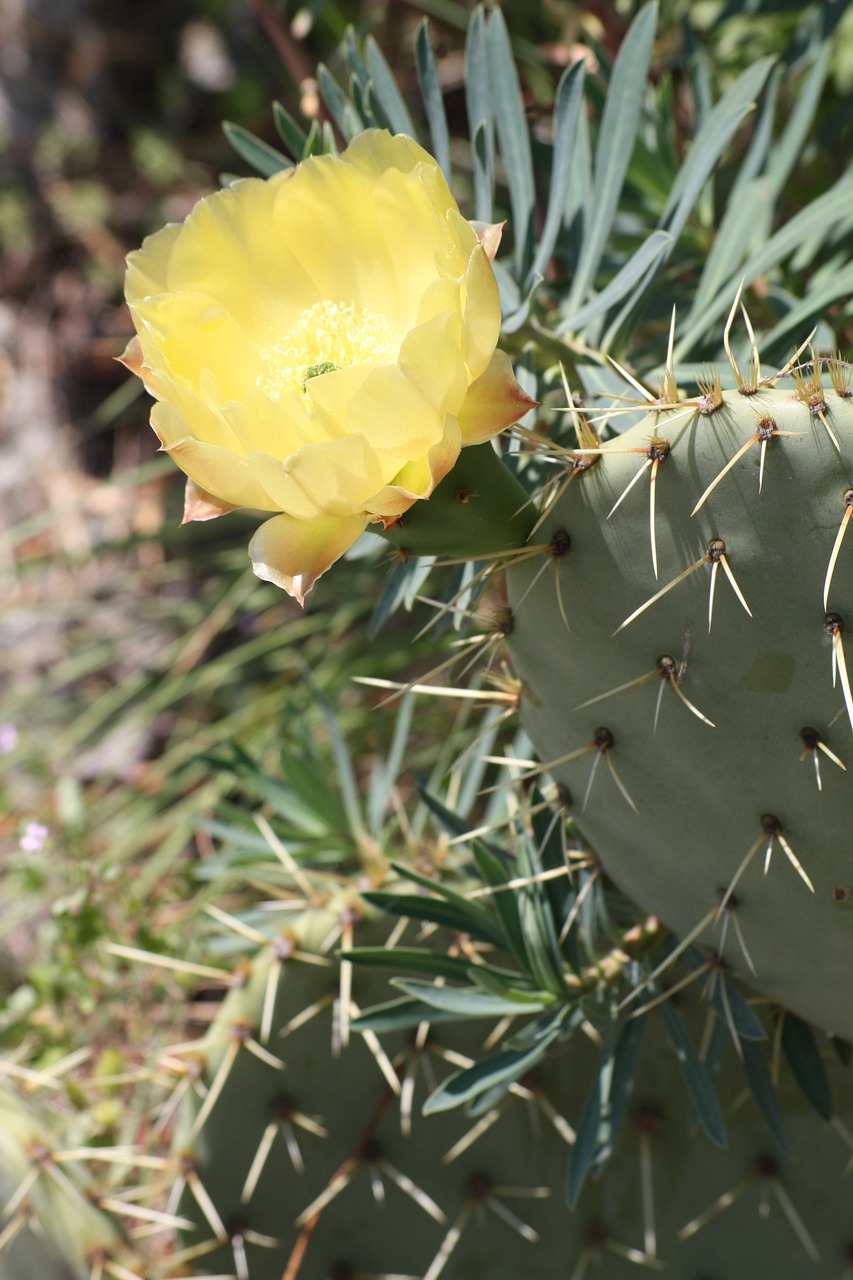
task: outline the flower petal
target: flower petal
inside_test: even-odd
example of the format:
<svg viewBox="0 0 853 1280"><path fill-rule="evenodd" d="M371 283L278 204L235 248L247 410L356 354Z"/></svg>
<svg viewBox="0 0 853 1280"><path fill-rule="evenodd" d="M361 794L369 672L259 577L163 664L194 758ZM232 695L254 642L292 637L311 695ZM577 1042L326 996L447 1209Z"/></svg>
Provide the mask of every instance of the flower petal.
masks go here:
<svg viewBox="0 0 853 1280"><path fill-rule="evenodd" d="M143 299L131 308L138 329L146 365L160 373L161 369L187 386L200 387L203 373L214 374L211 384L220 405L223 400L240 399L255 386L262 367L258 350L235 319L214 297L200 292L181 292Z"/></svg>
<svg viewBox="0 0 853 1280"><path fill-rule="evenodd" d="M465 398L468 388L468 375L461 353L461 336L462 324L459 315L444 312L410 330L402 342L398 358L398 365L412 383L439 414L457 413Z"/></svg>
<svg viewBox="0 0 853 1280"><path fill-rule="evenodd" d="M398 473L393 484L387 486L375 495L366 508L371 514L382 518L386 526L392 523L416 501L428 498L436 486L451 470L457 461L462 443L461 432L457 420L448 416L444 438L430 450L426 458L407 463Z"/></svg>
<svg viewBox="0 0 853 1280"><path fill-rule="evenodd" d="M331 518L307 521L295 519L287 515L278 515L262 524L250 542L249 549L255 574L260 578L281 587L303 605L305 597L317 579L358 540L366 526L367 517L363 515L339 519Z"/></svg>
<svg viewBox="0 0 853 1280"><path fill-rule="evenodd" d="M383 470L387 480L394 475L402 462L425 454L443 436L444 416L431 405L422 392L396 364L371 367L363 366L333 372L309 380L305 390L315 409L329 426L342 423L347 433L362 435L379 454L387 455Z"/></svg>
<svg viewBox="0 0 853 1280"><path fill-rule="evenodd" d="M495 351L485 371L470 387L458 417L465 446L484 442L519 420L532 408L536 407L537 402L528 397L516 381L509 358L502 351Z"/></svg>
<svg viewBox="0 0 853 1280"><path fill-rule="evenodd" d="M352 435L341 439L306 445L283 461L261 454L250 454L247 459L252 472L277 508L297 518L311 520L321 517L339 518L364 511L369 500L383 485L384 478L376 455L362 436Z"/></svg>
<svg viewBox="0 0 853 1280"><path fill-rule="evenodd" d="M466 277L466 298L463 327L463 354L473 379L479 377L486 368L494 350L500 334L501 317L498 285L484 247L479 245L470 256Z"/></svg>
<svg viewBox="0 0 853 1280"><path fill-rule="evenodd" d="M161 402L154 405L151 415L151 423L164 449L191 480L208 494L233 507L246 507L263 510L275 510L276 506L252 474L246 459L230 450L197 440L188 433L186 423L172 405Z"/></svg>
<svg viewBox="0 0 853 1280"><path fill-rule="evenodd" d="M170 291L168 285L169 266L175 243L184 230L184 224L173 223L166 226L144 239L140 248L128 255L125 293L128 304L132 306L146 297Z"/></svg>
<svg viewBox="0 0 853 1280"><path fill-rule="evenodd" d="M237 509L234 505L224 502L201 488L191 479L186 479L184 509L182 525L193 521L206 521Z"/></svg>

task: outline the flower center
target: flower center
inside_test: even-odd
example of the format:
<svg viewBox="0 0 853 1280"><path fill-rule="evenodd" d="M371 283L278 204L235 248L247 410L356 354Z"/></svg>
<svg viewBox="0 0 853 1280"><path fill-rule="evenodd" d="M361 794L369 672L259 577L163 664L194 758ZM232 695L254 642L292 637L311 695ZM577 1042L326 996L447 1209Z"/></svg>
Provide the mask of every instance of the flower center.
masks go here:
<svg viewBox="0 0 853 1280"><path fill-rule="evenodd" d="M322 301L313 305L300 316L284 340L264 348L260 354L263 367L256 380L258 388L273 399L289 392L304 393L308 379L331 371L367 363L390 363L398 357L400 340L387 318L377 313L357 310L353 305Z"/></svg>

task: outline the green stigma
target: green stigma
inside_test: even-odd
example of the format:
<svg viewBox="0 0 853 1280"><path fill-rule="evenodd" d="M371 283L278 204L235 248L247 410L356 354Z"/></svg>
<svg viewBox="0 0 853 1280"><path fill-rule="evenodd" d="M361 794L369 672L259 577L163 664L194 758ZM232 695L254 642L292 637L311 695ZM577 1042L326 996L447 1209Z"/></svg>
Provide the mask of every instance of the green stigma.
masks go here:
<svg viewBox="0 0 853 1280"><path fill-rule="evenodd" d="M330 361L323 361L310 366L307 370L302 384L303 388L309 379L334 371L338 370L340 366Z"/></svg>

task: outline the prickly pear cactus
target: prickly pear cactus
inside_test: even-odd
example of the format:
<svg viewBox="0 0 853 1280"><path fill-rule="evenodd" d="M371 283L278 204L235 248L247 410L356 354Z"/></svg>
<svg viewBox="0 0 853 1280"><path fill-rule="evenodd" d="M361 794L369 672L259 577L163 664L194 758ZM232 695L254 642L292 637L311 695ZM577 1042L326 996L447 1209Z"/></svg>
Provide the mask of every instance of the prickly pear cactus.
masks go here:
<svg viewBox="0 0 853 1280"><path fill-rule="evenodd" d="M712 1014L704 1067L690 1045L709 1009L691 992L661 1019L644 1014L598 1035L575 1000L553 1001L544 1022L517 1028L505 1048L494 1054L496 1013L512 1005L481 987L475 1004L459 980L470 968L460 938L441 930L418 956L449 975L435 986L410 979L401 998L357 965L353 977L318 963L318 946L343 927L354 928L355 956L378 964L377 950L358 946L384 939L385 970L414 967L413 952L351 892L335 903L305 910L294 920L286 957L281 945L259 949L194 1052L198 1089L188 1092L172 1152L178 1175L171 1206L196 1224L171 1262L196 1267L199 1275L235 1274L248 1280L339 1280L388 1275L450 1280L528 1275L536 1280L581 1280L590 1268L612 1280L632 1275L637 1264L687 1280L699 1273L717 1280L754 1274L835 1276L849 1246L847 1187L841 1176L849 1153L839 1133L808 1108L786 1068L770 1103L759 1023L731 992L736 1029L770 1111L743 1106L727 1137L723 1112L743 1102L744 1066L730 1043L725 1020ZM818 1072L827 1116L831 1088L843 1095L845 1069L830 1062ZM699 1089L685 1089L673 1051L691 1061ZM358 1019L347 1038L343 1001L352 1019L365 1000L387 1001ZM522 1051L533 1064L523 1075L500 1068ZM777 1120L784 1105L787 1121L774 1140L766 1119ZM412 901L391 890L386 900L402 912ZM453 1088L469 1103L465 1110L447 1106ZM486 947L477 963L487 971L497 952ZM537 1036L550 1045L549 1053L536 1055ZM587 1170L607 1173L583 1186Z"/></svg>
<svg viewBox="0 0 853 1280"><path fill-rule="evenodd" d="M37 1274L46 1278L85 1280L94 1275L117 1274L113 1269L126 1260L126 1243L117 1224L98 1206L93 1176L56 1135L57 1125L11 1085L0 1087L0 1180L3 1184L3 1221L0 1230L0 1248L11 1247L0 1256L0 1277L4 1280L17 1280Z"/></svg>
<svg viewBox="0 0 853 1280"><path fill-rule="evenodd" d="M754 380L722 394L713 376L693 401L653 405L643 421L600 447L564 458L572 480L544 519L534 539L551 544L551 565L527 559L508 573L514 624L509 647L523 685L521 716L546 770L571 790L575 821L616 883L673 929L710 947L730 969L771 1000L842 1037L853 1037L853 924L850 825L853 808L853 708L847 662L853 651L853 546L842 538L853 507L853 405L849 364L807 365L781 386Z"/></svg>

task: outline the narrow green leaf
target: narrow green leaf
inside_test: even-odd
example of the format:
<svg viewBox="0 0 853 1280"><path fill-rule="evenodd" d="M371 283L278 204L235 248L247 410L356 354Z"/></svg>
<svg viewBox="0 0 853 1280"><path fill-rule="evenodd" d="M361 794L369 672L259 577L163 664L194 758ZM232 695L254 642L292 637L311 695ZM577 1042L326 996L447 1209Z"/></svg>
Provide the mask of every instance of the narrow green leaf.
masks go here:
<svg viewBox="0 0 853 1280"><path fill-rule="evenodd" d="M321 833L337 832L341 833L347 830L347 817L339 799L326 780L316 761L297 754L282 750L280 754L283 773L288 783L287 792L297 797L296 813L307 814L306 831L317 831ZM255 783L260 793L272 799L278 793L281 817L292 821L294 813L273 781L269 787L259 778Z"/></svg>
<svg viewBox="0 0 853 1280"><path fill-rule="evenodd" d="M830 189L795 215L749 256L745 265L723 285L717 295L681 336L676 345L675 360L680 362L699 339L729 311L741 278L746 286L776 265L810 237L824 234L837 222L848 215L853 199L853 176L848 171Z"/></svg>
<svg viewBox="0 0 853 1280"><path fill-rule="evenodd" d="M534 883L521 889L518 895L518 913L531 972L538 984L557 995L564 994L563 962L548 898L543 885ZM535 851L523 837L519 850L519 870L525 879L538 874L542 871Z"/></svg>
<svg viewBox="0 0 853 1280"><path fill-rule="evenodd" d="M711 1080L691 1040L671 1002L667 1000L660 1006L667 1035L678 1060L701 1126L711 1141L721 1147L726 1145L726 1134L724 1121Z"/></svg>
<svg viewBox="0 0 853 1280"><path fill-rule="evenodd" d="M393 811L395 788L404 759L409 740L411 724L417 700L413 694L407 692L400 701L391 744L385 759L377 760L377 767L372 775L367 801L368 826L371 832L380 832L388 814Z"/></svg>
<svg viewBox="0 0 853 1280"><path fill-rule="evenodd" d="M265 178L292 167L292 162L284 154L255 136L250 131L235 123L224 121L222 127L223 131L230 144L243 160Z"/></svg>
<svg viewBox="0 0 853 1280"><path fill-rule="evenodd" d="M554 1002L550 999L543 1001L519 1001L506 999L477 987L464 988L433 984L412 979L396 979L392 984L411 997L431 1007L466 1018L497 1017L526 1013L541 1012Z"/></svg>
<svg viewBox="0 0 853 1280"><path fill-rule="evenodd" d="M329 121L323 121L321 133L321 149L320 154L337 155L338 151L337 145L333 128Z"/></svg>
<svg viewBox="0 0 853 1280"><path fill-rule="evenodd" d="M493 220L494 162L494 136L492 116L492 101L484 8L479 4L471 17L466 37L465 52L465 85L467 117L472 146L473 171L475 198L475 215L478 220L489 223Z"/></svg>
<svg viewBox="0 0 853 1280"><path fill-rule="evenodd" d="M518 902L515 892L510 890L503 890L492 895L492 902L503 923L511 953L518 962L523 965L527 956L519 915ZM486 884L493 888L507 883L510 875L499 859L485 846L477 842L472 845L472 853L477 870Z"/></svg>
<svg viewBox="0 0 853 1280"><path fill-rule="evenodd" d="M299 160L303 157L307 136L303 130L280 102L274 101L272 107L274 123L278 134L287 149L295 160Z"/></svg>
<svg viewBox="0 0 853 1280"><path fill-rule="evenodd" d="M532 981L510 971L499 970L495 967L484 964L469 966L468 975L469 980L494 995L513 1003L520 1014L524 1012L523 1006L535 1003L541 1004L543 1008L552 1005L555 999L553 993L536 989Z"/></svg>
<svg viewBox="0 0 853 1280"><path fill-rule="evenodd" d="M554 138L547 210L545 220L532 267L522 291L529 294L537 276L543 275L550 261L562 226L576 139L583 100L585 65L582 58L574 62L564 71L557 88L554 111Z"/></svg>
<svg viewBox="0 0 853 1280"><path fill-rule="evenodd" d="M660 220L660 225L666 227L675 241L680 235L717 162L747 113L754 109L755 99L772 68L772 59L766 58L747 69L714 107L688 151L687 157L677 175ZM615 336L636 312L638 304L669 257L669 246L658 255L608 331L603 343L605 350L613 341Z"/></svg>
<svg viewBox="0 0 853 1280"><path fill-rule="evenodd" d="M368 36L365 45L367 67L373 82L376 97L393 132L406 134L415 140L418 136L416 129L392 71L380 48L373 37Z"/></svg>
<svg viewBox="0 0 853 1280"><path fill-rule="evenodd" d="M741 187L728 201L711 248L707 257L686 323L689 327L725 286L746 257L755 240L756 231L764 222L772 206L772 193L767 178L755 178Z"/></svg>
<svg viewBox="0 0 853 1280"><path fill-rule="evenodd" d="M425 16L418 26L415 43L416 68L430 132L431 150L449 184L452 179L449 134L442 89L435 57L429 35L429 20Z"/></svg>
<svg viewBox="0 0 853 1280"><path fill-rule="evenodd" d="M502 1050L485 1058L471 1067L454 1072L429 1096L424 1105L423 1114L430 1114L451 1109L461 1105L503 1082L517 1080L541 1060L561 1033L569 1012L566 1007L561 1007L542 1021L543 1033L536 1042L523 1048Z"/></svg>
<svg viewBox="0 0 853 1280"><path fill-rule="evenodd" d="M790 1154L790 1150L779 1103L765 1060L763 1049L753 1041L743 1040L741 1044L742 1057L745 1072L751 1093L771 1132L784 1154Z"/></svg>
<svg viewBox="0 0 853 1280"><path fill-rule="evenodd" d="M831 43L827 38L818 44L809 74L796 95L794 108L780 140L772 150L766 173L775 196L780 194L795 165L800 158L820 100L830 61Z"/></svg>
<svg viewBox="0 0 853 1280"><path fill-rule="evenodd" d="M413 873L397 868L408 879L423 885L433 891L430 895L405 894L386 891L376 891L363 894L366 900L392 914L427 920L444 925L458 932L467 932L502 949L506 949L506 942L498 920L480 906Z"/></svg>
<svg viewBox="0 0 853 1280"><path fill-rule="evenodd" d="M509 191L512 216L512 230L515 247L516 278L520 281L526 278L532 259L534 241L535 191L530 138L519 81L505 20L500 8L494 8L487 19L486 35L492 93L493 113Z"/></svg>
<svg viewBox="0 0 853 1280"><path fill-rule="evenodd" d="M569 1208L574 1208L600 1146L606 1139L608 1102L610 1097L614 1058L615 1020L610 1016L604 1028L604 1040L598 1061L595 1075L576 1129L576 1138L572 1148L567 1175L566 1197Z"/></svg>
<svg viewBox="0 0 853 1280"><path fill-rule="evenodd" d="M628 1106L633 1090L637 1067L648 1020L648 1013L629 1020L623 1024L616 1043L609 1086L608 1103L608 1128L606 1134L600 1136L599 1148L595 1158L595 1169L600 1169L612 1153L626 1116Z"/></svg>
<svg viewBox="0 0 853 1280"><path fill-rule="evenodd" d="M322 99L340 132L347 142L353 139L363 127L363 122L359 119L353 106L336 80L325 64L319 63L317 69L317 80Z"/></svg>
<svg viewBox="0 0 853 1280"><path fill-rule="evenodd" d="M761 1041L767 1038L766 1031L734 981L723 973L715 984L709 1000L719 1019L729 1028L733 1027L739 1040Z"/></svg>
<svg viewBox="0 0 853 1280"><path fill-rule="evenodd" d="M322 142L320 134L319 122L315 119L310 126L303 149L301 159L306 159L313 155L317 155L322 154Z"/></svg>
<svg viewBox="0 0 853 1280"><path fill-rule="evenodd" d="M391 971L397 976L403 970L458 981L466 981L471 961L417 948L387 947L357 947L346 951L345 958L355 964Z"/></svg>
<svg viewBox="0 0 853 1280"><path fill-rule="evenodd" d="M660 220L677 239L699 194L718 160L728 145L745 116L752 110L773 65L773 58L764 58L745 70L715 106L688 150L687 157L678 174Z"/></svg>
<svg viewBox="0 0 853 1280"><path fill-rule="evenodd" d="M781 1015L783 1019L781 1038L781 1045L791 1071L803 1095L819 1116L829 1122L833 1116L833 1105L828 1076L812 1028L803 1020L791 1012L786 1012Z"/></svg>
<svg viewBox="0 0 853 1280"><path fill-rule="evenodd" d="M360 1032L368 1031L383 1033L406 1030L416 1027L425 1022L436 1023L453 1022L459 1020L457 1015L438 1010L417 1000L403 998L375 1006L363 1012L349 1023L353 1029Z"/></svg>
<svg viewBox="0 0 853 1280"><path fill-rule="evenodd" d="M853 291L853 264L849 264L846 269L840 270L811 290L789 313L762 338L762 347L769 349L773 345L786 343L800 336L810 323L822 315L830 305L840 299L848 299Z"/></svg>
<svg viewBox="0 0 853 1280"><path fill-rule="evenodd" d="M351 76L355 78L363 89L367 86L370 77L358 46L358 42L354 26L350 23L346 30L342 46L343 53L347 68Z"/></svg>
<svg viewBox="0 0 853 1280"><path fill-rule="evenodd" d="M567 1176L566 1197L569 1208L575 1207L598 1148L598 1137L602 1103L602 1089L601 1066L591 1088L576 1128L576 1138L571 1150Z"/></svg>
<svg viewBox="0 0 853 1280"><path fill-rule="evenodd" d="M570 294L570 308L577 308L586 297L595 277L611 231L639 126L657 19L657 2L652 2L642 8L632 23L625 37L614 65L600 126L594 166L594 192L590 216L584 228L584 239Z"/></svg>
<svg viewBox="0 0 853 1280"><path fill-rule="evenodd" d="M669 232L658 229L651 233L641 246L601 292L561 323L557 332L563 334L570 331L579 332L591 319L603 314L624 297L630 290L671 247L675 240Z"/></svg>
<svg viewBox="0 0 853 1280"><path fill-rule="evenodd" d="M711 984L710 994L705 997L711 1005L721 1022L740 1039L759 1041L767 1039L766 1031L757 1016L744 997L734 979L722 972ZM696 972L707 967L707 959L697 947L689 946L685 953L685 959Z"/></svg>
<svg viewBox="0 0 853 1280"><path fill-rule="evenodd" d="M726 207L739 196L745 186L763 173L772 142L779 85L783 69L777 64L773 68L766 84L758 117L752 132L750 140L727 199Z"/></svg>

